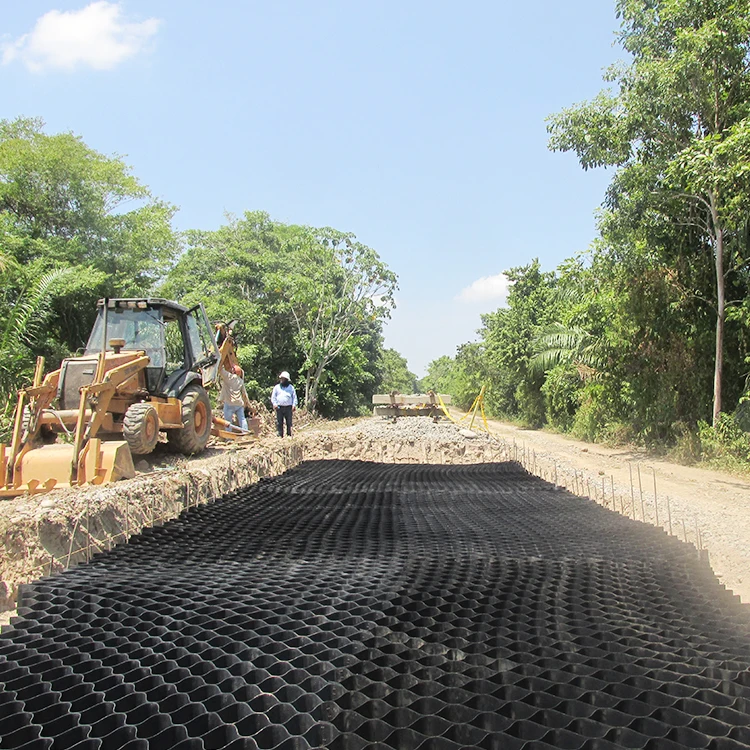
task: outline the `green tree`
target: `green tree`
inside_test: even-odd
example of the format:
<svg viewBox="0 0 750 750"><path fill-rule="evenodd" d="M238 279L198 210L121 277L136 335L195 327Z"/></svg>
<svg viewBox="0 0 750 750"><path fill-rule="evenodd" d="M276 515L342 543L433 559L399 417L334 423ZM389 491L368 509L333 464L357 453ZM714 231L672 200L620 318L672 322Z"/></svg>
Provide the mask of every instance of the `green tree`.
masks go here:
<svg viewBox="0 0 750 750"><path fill-rule="evenodd" d="M382 375L379 387L383 393L389 393L395 391L404 394L418 393L419 389L416 375L409 370L407 360L393 348L382 349L381 356Z"/></svg>
<svg viewBox="0 0 750 750"><path fill-rule="evenodd" d="M419 391L425 393L430 390L454 396L454 382L456 366L455 359L447 355L443 355L429 363L427 367L427 373L419 382Z"/></svg>
<svg viewBox="0 0 750 750"><path fill-rule="evenodd" d="M491 412L496 415L516 416L530 424L541 425L544 421L544 401L541 391L544 376L528 365L532 354L532 340L536 333L552 320L552 306L555 277L553 273L542 271L538 259L534 259L529 265L509 269L506 273L511 283L509 290L506 307L482 316L482 328L480 332L485 352L487 389L486 398Z"/></svg>
<svg viewBox="0 0 750 750"><path fill-rule="evenodd" d="M161 295L178 300L189 306L202 302L205 306L210 319L215 322L240 321L236 327L240 362L246 373L248 391L251 397L267 402L269 390L280 371L287 370L294 374L302 368L304 357L299 350L295 325L285 300L283 283L279 273L290 228L271 219L266 212L245 212L242 218L230 217L228 223L214 231L191 231L185 234L186 249L158 290Z"/></svg>
<svg viewBox="0 0 750 750"><path fill-rule="evenodd" d="M49 318L52 303L59 294L61 285L72 272L68 269L59 269L44 275L14 298L13 304L3 306L0 318L0 436L7 438L16 401L16 392L30 381L35 361L35 355L44 336L45 326ZM4 258L0 264L0 282L13 265Z"/></svg>
<svg viewBox="0 0 750 750"><path fill-rule="evenodd" d="M383 374L381 354L382 348L382 338L380 324L374 321L368 330L349 339L342 351L326 370L321 379L318 396L318 406L320 413L330 418L339 418L352 415L364 415L372 413L372 395L381 390L379 383Z"/></svg>
<svg viewBox="0 0 750 750"><path fill-rule="evenodd" d="M101 296L144 294L165 273L178 248L178 242L170 224L174 207L155 198L132 174L122 159L103 155L90 148L78 137L70 133L46 135L41 120L21 118L13 121L0 120L0 246L5 254L16 261L14 272L5 284L19 294L47 272L62 267L76 269L65 281L69 293L56 298L49 320L50 329L67 348L74 349L85 343L95 312L95 300Z"/></svg>
<svg viewBox="0 0 750 750"><path fill-rule="evenodd" d="M269 389L282 369L305 378L304 405L330 416L358 412L368 404L379 376L381 320L391 312L395 277L371 249L356 242L353 235L276 222L263 212L246 212L242 218L234 218L214 232L187 232L187 248L160 288L162 294L192 305L203 300L210 318L217 321L239 320L239 358L249 378L248 391L257 399L267 401Z"/></svg>
<svg viewBox="0 0 750 750"><path fill-rule="evenodd" d="M665 222L675 222L691 228L693 247L712 255L715 291L711 302L715 312L713 419L716 424L722 409L722 397L727 277L742 271L748 261L746 227L750 196L750 121L747 117L750 94L750 70L747 64L750 41L750 3L746 0L621 0L616 4L622 24L619 40L633 62L610 69L606 79L616 84L617 90L603 92L593 100L564 111L549 119L550 145L554 150L575 151L583 167L614 166L619 169L610 188L608 206L618 211L624 208L630 219L648 234L658 233Z"/></svg>
<svg viewBox="0 0 750 750"><path fill-rule="evenodd" d="M283 257L285 261L276 284L281 288L295 324L299 343L305 357L305 406L311 411L316 411L321 378L326 369L343 351L350 339L366 331L372 322L381 322L390 317L397 285L396 277L374 250L357 241L355 235L328 228L318 229L305 229L291 238Z"/></svg>

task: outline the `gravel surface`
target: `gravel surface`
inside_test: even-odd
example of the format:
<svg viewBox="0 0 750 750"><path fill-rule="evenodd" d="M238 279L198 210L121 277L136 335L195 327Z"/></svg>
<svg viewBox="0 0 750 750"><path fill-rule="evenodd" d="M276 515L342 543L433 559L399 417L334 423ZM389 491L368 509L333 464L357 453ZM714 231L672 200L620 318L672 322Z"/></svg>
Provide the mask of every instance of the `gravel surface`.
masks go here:
<svg viewBox="0 0 750 750"><path fill-rule="evenodd" d="M336 432L342 435L356 435L361 439L391 441L442 441L460 444L471 444L484 443L488 445L493 443L492 438L486 434L478 431L467 431L446 420L442 420L436 423L430 417L402 417L393 422L390 418L374 417L362 421L345 429Z"/></svg>

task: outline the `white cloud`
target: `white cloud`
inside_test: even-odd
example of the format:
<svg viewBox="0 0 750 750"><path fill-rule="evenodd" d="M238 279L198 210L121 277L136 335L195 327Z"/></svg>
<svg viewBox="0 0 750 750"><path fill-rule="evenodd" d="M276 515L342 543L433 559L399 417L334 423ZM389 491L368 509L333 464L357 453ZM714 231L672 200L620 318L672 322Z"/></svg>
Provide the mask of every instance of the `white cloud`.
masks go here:
<svg viewBox="0 0 750 750"><path fill-rule="evenodd" d="M64 11L52 10L40 17L30 32L2 46L2 64L8 64L18 60L34 73L57 69L69 71L81 67L89 67L99 70L108 70L141 51L157 31L161 23L160 19L152 18L139 22L129 22L124 19L121 4L106 0L98 0L78 11Z"/></svg>
<svg viewBox="0 0 750 750"><path fill-rule="evenodd" d="M508 279L504 274L501 273L496 275L479 278L465 288L457 295L456 299L461 302L472 303L494 301L502 305L506 299L510 283Z"/></svg>

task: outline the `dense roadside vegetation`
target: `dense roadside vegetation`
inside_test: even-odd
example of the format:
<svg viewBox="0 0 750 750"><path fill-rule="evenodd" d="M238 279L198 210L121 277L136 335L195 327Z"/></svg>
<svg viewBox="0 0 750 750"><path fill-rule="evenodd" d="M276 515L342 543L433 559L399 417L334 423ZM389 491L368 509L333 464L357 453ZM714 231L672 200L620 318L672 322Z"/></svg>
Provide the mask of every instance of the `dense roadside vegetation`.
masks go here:
<svg viewBox="0 0 750 750"><path fill-rule="evenodd" d="M611 68L604 77L612 86L594 99L549 117L550 149L574 152L584 169L605 166L615 169L599 219L599 236L587 253L562 263L555 271L543 271L537 261L506 272L512 282L507 306L483 317L478 342L461 346L455 356L434 360L423 383L450 393L466 407L484 382L488 385L487 401L490 412L537 426L546 425L588 440L634 441L652 445L673 445L682 459L723 457L730 462L750 462L750 390L750 52L750 3L744 0L619 0L620 42L629 62Z"/></svg>
<svg viewBox="0 0 750 750"><path fill-rule="evenodd" d="M98 153L73 134L47 134L38 119L0 121L0 433L7 433L17 389L29 382L37 354L46 356L48 368L86 344L98 297L162 294L186 303L203 302L212 320L239 320L240 353L253 395L264 403L280 369L290 370L306 403L328 417L368 411L373 391L400 389L412 378L402 357L383 346L382 325L392 309L396 278L373 250L359 242L352 233L280 224L262 212L249 213L212 232L175 233L172 224L175 207L154 197L119 158Z"/></svg>

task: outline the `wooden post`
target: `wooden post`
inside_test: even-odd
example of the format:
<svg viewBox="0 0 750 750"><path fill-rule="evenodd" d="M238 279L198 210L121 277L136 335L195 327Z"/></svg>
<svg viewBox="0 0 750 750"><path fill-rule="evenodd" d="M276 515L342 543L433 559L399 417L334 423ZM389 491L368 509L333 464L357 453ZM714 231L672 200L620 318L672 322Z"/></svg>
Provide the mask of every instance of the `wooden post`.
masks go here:
<svg viewBox="0 0 750 750"><path fill-rule="evenodd" d="M656 478L655 469L656 468L652 467L653 478L655 501L655 513L656 525L659 526L658 501L657 493Z"/></svg>
<svg viewBox="0 0 750 750"><path fill-rule="evenodd" d="M612 509L616 511L616 504L614 486L614 479L612 474L611 477L611 489L612 505Z"/></svg>
<svg viewBox="0 0 750 750"><path fill-rule="evenodd" d="M606 506L605 487L605 478L603 475L601 479L602 491L602 503L603 507L608 507ZM614 507L613 505L613 509L614 511Z"/></svg>

